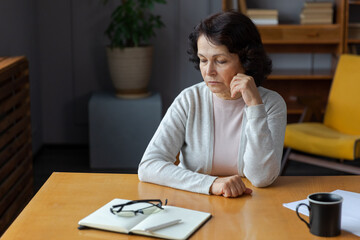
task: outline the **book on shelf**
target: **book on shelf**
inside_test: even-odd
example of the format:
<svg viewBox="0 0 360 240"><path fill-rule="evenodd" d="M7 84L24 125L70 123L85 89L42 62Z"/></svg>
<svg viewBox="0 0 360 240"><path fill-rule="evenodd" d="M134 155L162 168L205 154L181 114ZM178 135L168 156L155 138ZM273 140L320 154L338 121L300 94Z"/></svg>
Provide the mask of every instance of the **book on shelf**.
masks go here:
<svg viewBox="0 0 360 240"><path fill-rule="evenodd" d="M327 13L329 14L333 14L334 10L333 8L303 8L302 11L302 13L311 13L315 14L319 13L323 14Z"/></svg>
<svg viewBox="0 0 360 240"><path fill-rule="evenodd" d="M247 11L247 15L250 16L256 15L267 16L278 16L278 10L276 9L248 9Z"/></svg>
<svg viewBox="0 0 360 240"><path fill-rule="evenodd" d="M304 5L305 8L332 8L333 4L333 3L329 1L330 2L305 2Z"/></svg>
<svg viewBox="0 0 360 240"><path fill-rule="evenodd" d="M274 20L278 20L277 16L265 16L256 15L249 17L252 19L263 19Z"/></svg>
<svg viewBox="0 0 360 240"><path fill-rule="evenodd" d="M80 230L87 227L91 228L110 231L127 234L134 234L169 239L186 239L190 236L207 221L211 217L210 213L198 211L172 206L162 206L163 210L159 212L148 215L140 214L130 217L118 216L111 213L110 208L115 205L129 202L131 200L119 199L114 199L78 222ZM139 204L146 204L144 203L138 203L136 206L132 205L127 206L128 210L132 208L136 209L140 208Z"/></svg>
<svg viewBox="0 0 360 240"><path fill-rule="evenodd" d="M278 25L278 20L276 19L255 19L251 18L251 19L255 25Z"/></svg>
<svg viewBox="0 0 360 240"><path fill-rule="evenodd" d="M305 2L302 10L300 16L300 24L332 24L333 22L333 3L331 2Z"/></svg>
<svg viewBox="0 0 360 240"><path fill-rule="evenodd" d="M332 19L324 19L318 18L320 19L301 19L300 23L305 25L306 24L331 24L333 23Z"/></svg>
<svg viewBox="0 0 360 240"><path fill-rule="evenodd" d="M332 19L333 15L332 13L304 13L304 12L300 14L300 18L317 19Z"/></svg>
<svg viewBox="0 0 360 240"><path fill-rule="evenodd" d="M247 12L247 16L257 25L276 25L279 23L278 20L278 10L274 9L248 9Z"/></svg>

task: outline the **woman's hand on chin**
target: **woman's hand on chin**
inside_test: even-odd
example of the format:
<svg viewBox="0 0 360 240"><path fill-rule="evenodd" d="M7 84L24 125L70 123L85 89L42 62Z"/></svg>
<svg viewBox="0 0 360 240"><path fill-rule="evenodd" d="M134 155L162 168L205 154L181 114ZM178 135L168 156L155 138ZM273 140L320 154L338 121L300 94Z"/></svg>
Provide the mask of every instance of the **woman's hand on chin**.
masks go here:
<svg viewBox="0 0 360 240"><path fill-rule="evenodd" d="M253 77L246 75L242 73L237 73L233 78L230 84L230 89L231 97L233 98L242 96L246 105L248 106L252 106L262 104L262 100L259 93L254 80Z"/></svg>

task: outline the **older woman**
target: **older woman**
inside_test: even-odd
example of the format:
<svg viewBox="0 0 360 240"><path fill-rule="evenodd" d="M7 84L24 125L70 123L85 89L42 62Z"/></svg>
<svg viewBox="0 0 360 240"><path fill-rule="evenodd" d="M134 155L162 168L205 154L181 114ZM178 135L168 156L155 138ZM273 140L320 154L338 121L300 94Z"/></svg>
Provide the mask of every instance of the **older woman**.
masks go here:
<svg viewBox="0 0 360 240"><path fill-rule="evenodd" d="M286 123L286 105L280 95L273 91L260 87L261 83L271 73L271 61L267 56L264 50L259 33L250 19L238 12L223 12L211 16L199 23L189 37L190 47L188 51L191 60L200 71L204 81L187 88L180 93L169 108L148 146L139 165L138 174L141 181L149 182L199 193L219 195L227 197L235 197L245 194L249 194L253 191L244 185L241 177L246 177L256 187L264 187L270 185L278 176L280 169ZM179 152L180 165L175 165L176 157Z"/></svg>

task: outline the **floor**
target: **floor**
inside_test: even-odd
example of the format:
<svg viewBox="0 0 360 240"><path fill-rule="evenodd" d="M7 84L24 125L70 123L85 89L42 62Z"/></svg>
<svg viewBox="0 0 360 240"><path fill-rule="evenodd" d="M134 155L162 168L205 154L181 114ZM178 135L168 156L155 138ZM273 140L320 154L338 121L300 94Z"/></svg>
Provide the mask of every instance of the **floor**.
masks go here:
<svg viewBox="0 0 360 240"><path fill-rule="evenodd" d="M136 173L138 169L91 169L89 166L89 150L88 146L51 146L44 146L34 157L33 164L34 162L34 188L36 193L41 186L42 186L51 174L53 172L100 172L123 173ZM345 175L346 173L314 166L306 164L290 161L285 175L295 176L304 175L308 176L323 175Z"/></svg>
<svg viewBox="0 0 360 240"><path fill-rule="evenodd" d="M34 182L34 189L36 193L40 188L50 176L54 172L90 172L113 173L137 173L137 169L91 169L89 165L89 150L88 146L79 145L49 145L43 147L38 153L34 155L33 160Z"/></svg>

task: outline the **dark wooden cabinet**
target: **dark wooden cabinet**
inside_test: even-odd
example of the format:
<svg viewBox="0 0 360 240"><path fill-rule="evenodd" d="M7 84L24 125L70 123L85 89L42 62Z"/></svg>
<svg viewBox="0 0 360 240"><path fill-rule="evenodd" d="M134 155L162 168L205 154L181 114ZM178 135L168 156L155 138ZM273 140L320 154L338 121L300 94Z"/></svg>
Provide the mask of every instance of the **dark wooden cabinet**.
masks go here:
<svg viewBox="0 0 360 240"><path fill-rule="evenodd" d="M360 0L347 0L348 2L346 6L345 17L345 47L346 47L345 52L356 54L360 54L360 19L360 15L358 11L360 11ZM356 28L357 30L355 35L350 33L349 28L351 24L354 24L358 26Z"/></svg>
<svg viewBox="0 0 360 240"><path fill-rule="evenodd" d="M29 80L28 60L24 57L0 57L0 236L17 216L33 195L33 180L31 134Z"/></svg>

